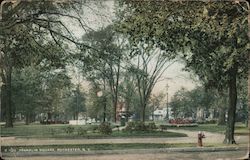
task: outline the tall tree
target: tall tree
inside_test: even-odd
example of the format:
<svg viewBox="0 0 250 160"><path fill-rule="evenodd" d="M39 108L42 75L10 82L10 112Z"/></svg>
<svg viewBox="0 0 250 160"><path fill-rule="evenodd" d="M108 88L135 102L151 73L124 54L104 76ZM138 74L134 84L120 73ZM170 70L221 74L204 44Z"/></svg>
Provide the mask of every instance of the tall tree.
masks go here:
<svg viewBox="0 0 250 160"><path fill-rule="evenodd" d="M201 117L196 116L199 111L207 111L208 113L209 109L211 109L214 104L214 100L215 102L217 100L215 96L214 95L214 91L206 91L203 86L199 86L194 89L190 91L187 90L183 88L176 92L173 97L170 104L172 110L174 114L174 117L186 117L184 118L191 117L199 122L200 120L204 121L206 117L204 117L204 112L200 112L203 114L199 116Z"/></svg>
<svg viewBox="0 0 250 160"><path fill-rule="evenodd" d="M169 58L166 54L166 53L162 51L158 48L155 48L152 46L141 43L142 44L138 44L137 48L135 48L134 52L134 56L131 60L131 65L129 69L129 72L133 73L135 78L136 78L136 89L137 93L140 98L140 105L141 111L140 120L144 122L146 117L145 116L147 106L153 89L156 83L160 81L164 73L173 62L169 62Z"/></svg>
<svg viewBox="0 0 250 160"><path fill-rule="evenodd" d="M63 3L53 3L53 1L43 1L39 2L19 1L6 1L2 0L1 3L1 9L0 34L1 54L0 58L1 66L1 77L4 84L3 89L5 97L6 113L6 127L12 127L13 125L12 119L11 94L11 77L12 71L14 66L16 66L20 59L17 55L21 56L23 61L23 59L29 56L23 56L30 52L37 53L52 53L48 48L48 46L56 45L64 51L65 47L63 47L65 43L69 43L74 44L78 47L88 47L81 42L77 42L74 37L66 26L62 19L63 18L71 18L77 21L83 28L87 28L78 17L65 12L65 10L70 9L74 9L78 8L73 4L82 4L81 1L67 2ZM39 62L45 65L49 65L48 61L44 60ZM56 61L53 56L52 61ZM52 40L55 43L51 43ZM50 54L48 57L52 57ZM8 8L13 8L9 10ZM32 55L35 57L37 55ZM47 47L43 47L46 45Z"/></svg>
<svg viewBox="0 0 250 160"><path fill-rule="evenodd" d="M95 81L102 80L101 84L103 85L103 89L106 94L108 89L112 99L113 111L113 119L115 123L117 119L116 113L117 115L118 93L119 85L122 63L124 56L124 50L122 50L124 44L122 37L116 34L112 25L98 31L89 33L84 37L90 42L90 46L97 50L90 50L83 58L84 66L85 64L84 71L90 76L87 76L89 80L91 79Z"/></svg>
<svg viewBox="0 0 250 160"><path fill-rule="evenodd" d="M84 91L83 91L79 85L75 85L77 86L71 86L67 89L67 93L64 94L62 98L63 98L62 104L60 104L64 107L62 107L62 111L58 113L63 113L67 114L66 118L67 117L72 119L72 116L74 120L78 120L79 118L80 113L82 114L80 115L86 116L86 109L87 111L86 104L86 95Z"/></svg>
<svg viewBox="0 0 250 160"><path fill-rule="evenodd" d="M137 84L136 78L132 72L128 72L130 71L127 69L122 73L121 77L120 92L121 99L125 102L126 110L127 114L126 117L126 121L128 121L128 118L132 115L134 114L137 119L140 112L139 103L139 99L140 99L137 93L136 88L136 82Z"/></svg>
<svg viewBox="0 0 250 160"><path fill-rule="evenodd" d="M94 83L95 82L91 82L91 88L89 90L87 101L87 107L86 105L87 112L87 116L91 118L96 118L94 119L99 120L103 119L103 121L105 121L107 117L107 111L103 103L103 102L106 103L106 98L104 94L100 97L98 97L97 93L101 91L100 90L99 85ZM104 92L103 90L102 92Z"/></svg>
<svg viewBox="0 0 250 160"><path fill-rule="evenodd" d="M57 70L45 72L42 78L42 84L41 82L43 94L42 97L44 98L40 100L42 104L42 108L41 109L42 113L46 113L47 114L47 118L50 120L57 116L57 114L63 111L64 110L65 111L66 109L62 109L63 105L62 104L66 93L63 91L69 91L71 87L71 81L67 74L66 74L65 70Z"/></svg>
<svg viewBox="0 0 250 160"><path fill-rule="evenodd" d="M247 13L243 11L242 7L233 2L206 2L198 1L196 2L184 1L178 2L174 1L142 1L138 2L132 1L125 1L125 2L132 14L126 14L126 18L121 25L120 30L130 35L134 41L143 40L157 45L164 49L170 50L174 50L175 55L180 55L186 60L189 68L191 61L191 68L195 70L202 80L204 76L208 83L212 80L216 81L215 85L220 84L229 88L229 104L227 130L225 136L225 143L235 143L234 136L234 128L236 101L237 97L236 86L236 80L240 73L246 72L248 62L245 61L247 54L247 50L246 31L247 33L246 19ZM216 59L215 63L210 63L211 61Z"/></svg>
<svg viewBox="0 0 250 160"><path fill-rule="evenodd" d="M41 74L37 68L27 67L20 69L15 69L13 73L12 88L12 93L13 114L17 113L21 114L25 116L25 124L28 124L34 120L35 115L36 115L39 108L41 107L39 101L40 100L42 95L41 80Z"/></svg>

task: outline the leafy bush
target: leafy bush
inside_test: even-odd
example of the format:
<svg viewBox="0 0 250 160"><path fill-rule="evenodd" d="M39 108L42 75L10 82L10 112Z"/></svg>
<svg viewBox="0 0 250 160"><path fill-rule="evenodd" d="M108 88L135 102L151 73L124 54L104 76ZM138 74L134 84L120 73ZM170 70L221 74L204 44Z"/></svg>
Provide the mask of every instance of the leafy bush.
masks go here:
<svg viewBox="0 0 250 160"><path fill-rule="evenodd" d="M100 133L107 135L110 135L112 133L112 129L109 123L103 122L105 123L102 123L100 124L98 130L99 128Z"/></svg>
<svg viewBox="0 0 250 160"><path fill-rule="evenodd" d="M81 127L77 129L77 134L82 136L87 134L87 130L85 128L81 128Z"/></svg>
<svg viewBox="0 0 250 160"><path fill-rule="evenodd" d="M166 125L160 125L159 127L161 131L166 130L167 130L168 126Z"/></svg>
<svg viewBox="0 0 250 160"><path fill-rule="evenodd" d="M74 132L74 127L70 126L69 126L65 128L64 127L64 131L68 134L70 134Z"/></svg>
<svg viewBox="0 0 250 160"><path fill-rule="evenodd" d="M135 123L135 127L134 130L137 131L146 131L147 129L147 127L144 122L141 122L139 121Z"/></svg>
<svg viewBox="0 0 250 160"><path fill-rule="evenodd" d="M216 124L217 122L217 120L215 119L213 119L208 121L207 120L207 124Z"/></svg>
<svg viewBox="0 0 250 160"><path fill-rule="evenodd" d="M154 122L150 122L147 126L147 130L152 131L156 129L157 129L157 127L155 123Z"/></svg>
<svg viewBox="0 0 250 160"><path fill-rule="evenodd" d="M199 124L216 124L217 122L217 120L213 119L212 120L202 121L196 122Z"/></svg>
<svg viewBox="0 0 250 160"><path fill-rule="evenodd" d="M132 132L134 130L135 126L135 122L131 121L133 122L128 122L127 125L124 130L127 131L128 131Z"/></svg>
<svg viewBox="0 0 250 160"><path fill-rule="evenodd" d="M98 131L99 127L98 125L95 125L91 126L90 130L94 133L96 133Z"/></svg>

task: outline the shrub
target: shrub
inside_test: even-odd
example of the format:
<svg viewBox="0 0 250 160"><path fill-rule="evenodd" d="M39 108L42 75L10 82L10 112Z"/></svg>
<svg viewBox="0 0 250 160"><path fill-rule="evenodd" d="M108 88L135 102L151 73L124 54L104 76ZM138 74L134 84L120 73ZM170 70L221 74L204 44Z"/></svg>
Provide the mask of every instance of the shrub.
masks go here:
<svg viewBox="0 0 250 160"><path fill-rule="evenodd" d="M102 123L99 125L99 129L100 133L107 135L110 135L112 133L112 129L109 123L104 123L106 122Z"/></svg>
<svg viewBox="0 0 250 160"><path fill-rule="evenodd" d="M91 129L93 133L96 133L98 131L99 127L98 125L95 125L91 126Z"/></svg>
<svg viewBox="0 0 250 160"><path fill-rule="evenodd" d="M216 124L217 122L217 120L213 119L211 120L202 121L196 122L199 124Z"/></svg>
<svg viewBox="0 0 250 160"><path fill-rule="evenodd" d="M161 125L158 127L162 130L160 131L167 130L168 126L166 125Z"/></svg>
<svg viewBox="0 0 250 160"><path fill-rule="evenodd" d="M64 131L68 134L70 134L74 132L74 127L70 126L69 126L65 128L64 127Z"/></svg>
<svg viewBox="0 0 250 160"><path fill-rule="evenodd" d="M208 121L207 120L207 124L216 124L217 122L217 120L215 119L213 119Z"/></svg>
<svg viewBox="0 0 250 160"><path fill-rule="evenodd" d="M152 131L156 129L157 129L156 124L154 122L150 122L147 126L147 130Z"/></svg>
<svg viewBox="0 0 250 160"><path fill-rule="evenodd" d="M137 131L146 131L147 130L147 126L143 123L145 122L139 122L141 121L137 122L136 121L134 130Z"/></svg>
<svg viewBox="0 0 250 160"><path fill-rule="evenodd" d="M131 121L133 122L128 122L127 125L124 130L127 131L128 131L132 132L134 130L135 126L135 122Z"/></svg>
<svg viewBox="0 0 250 160"><path fill-rule="evenodd" d="M87 134L87 130L85 128L81 128L81 127L77 129L77 134L82 136Z"/></svg>

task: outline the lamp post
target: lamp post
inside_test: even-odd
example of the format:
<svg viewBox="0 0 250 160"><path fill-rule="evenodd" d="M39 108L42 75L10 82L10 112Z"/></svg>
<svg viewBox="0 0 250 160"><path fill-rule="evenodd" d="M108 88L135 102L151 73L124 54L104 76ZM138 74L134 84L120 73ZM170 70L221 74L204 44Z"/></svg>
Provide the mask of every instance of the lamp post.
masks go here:
<svg viewBox="0 0 250 160"><path fill-rule="evenodd" d="M78 92L80 92L79 88L79 84L78 83L77 88L75 94L76 98L76 102L75 115L75 121L76 119L78 124L79 116L79 102L80 104L79 99L80 93Z"/></svg>
<svg viewBox="0 0 250 160"><path fill-rule="evenodd" d="M173 81L172 80L172 79L173 78L169 77L164 78L166 79L166 99L167 97L166 102L167 111L166 118L167 122L169 119L169 113L170 115L169 110L169 86L170 88L169 84L169 80Z"/></svg>
<svg viewBox="0 0 250 160"><path fill-rule="evenodd" d="M0 123L2 118L1 114L2 116L1 109L1 102L2 98L1 97L2 97L2 93L1 91L2 85L4 84L1 79L0 83ZM2 141L1 136L1 124L0 127L0 142L1 142L0 145L0 160L2 160L2 151L1 146L2 142L1 141ZM1 55L0 57L1 59Z"/></svg>
<svg viewBox="0 0 250 160"><path fill-rule="evenodd" d="M169 112L168 99L168 90L169 86L167 82L166 88L167 96L167 104L166 102L167 112L166 119L169 120Z"/></svg>
<svg viewBox="0 0 250 160"><path fill-rule="evenodd" d="M2 82L2 78L0 78L0 123L2 119L2 111L1 113L2 106L1 102L2 98L2 91L1 93L2 89L2 85L4 85L3 80ZM1 146L2 142L1 141L2 141L1 134L1 124L0 126L0 160L4 159L2 157L2 150ZM1 53L2 47L0 43L0 65L1 67L2 58L2 54ZM0 15L1 16L2 10L2 8L1 9L0 7L1 11L0 9ZM2 7L2 5L1 3L1 7ZM0 16L0 18L1 21L1 17Z"/></svg>

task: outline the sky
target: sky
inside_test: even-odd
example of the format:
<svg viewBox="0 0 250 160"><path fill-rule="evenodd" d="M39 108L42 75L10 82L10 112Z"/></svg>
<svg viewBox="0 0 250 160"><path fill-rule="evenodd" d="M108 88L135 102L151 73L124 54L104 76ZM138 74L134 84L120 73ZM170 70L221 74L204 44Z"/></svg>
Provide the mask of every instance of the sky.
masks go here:
<svg viewBox="0 0 250 160"><path fill-rule="evenodd" d="M189 73L182 70L184 67L184 65L183 64L179 62L176 62L168 68L163 75L163 76L165 79L165 80L158 82L155 87L153 91L153 94L157 94L161 92L166 93L167 91L167 85L168 87L169 101L171 101L171 97L173 96L175 92L179 90L183 87L187 89L187 90L191 90L197 86L198 84L192 80L191 81L190 75Z"/></svg>
<svg viewBox="0 0 250 160"><path fill-rule="evenodd" d="M171 97L175 94L174 93L183 87L189 90L193 89L197 84L190 79L190 74L187 72L183 71L184 66L181 62L176 62L170 66L165 72L163 75L163 79L166 79L161 81L156 84L153 90L153 94L157 94L161 92L166 93L167 89L166 88L167 84L169 86L168 89L169 101L171 101ZM112 21L115 17L114 8L114 4L112 0L107 0L101 7L97 8L93 5L93 6L83 8L84 10L84 15L86 24L94 30L98 30L98 28L104 27L112 23ZM81 38L85 33L83 29L82 29L75 23L71 23L70 29L71 27L71 29L75 34L77 38ZM85 82L87 81L81 80L81 83L84 88L84 90L88 90L88 83ZM74 81L76 81L76 77L75 75Z"/></svg>

